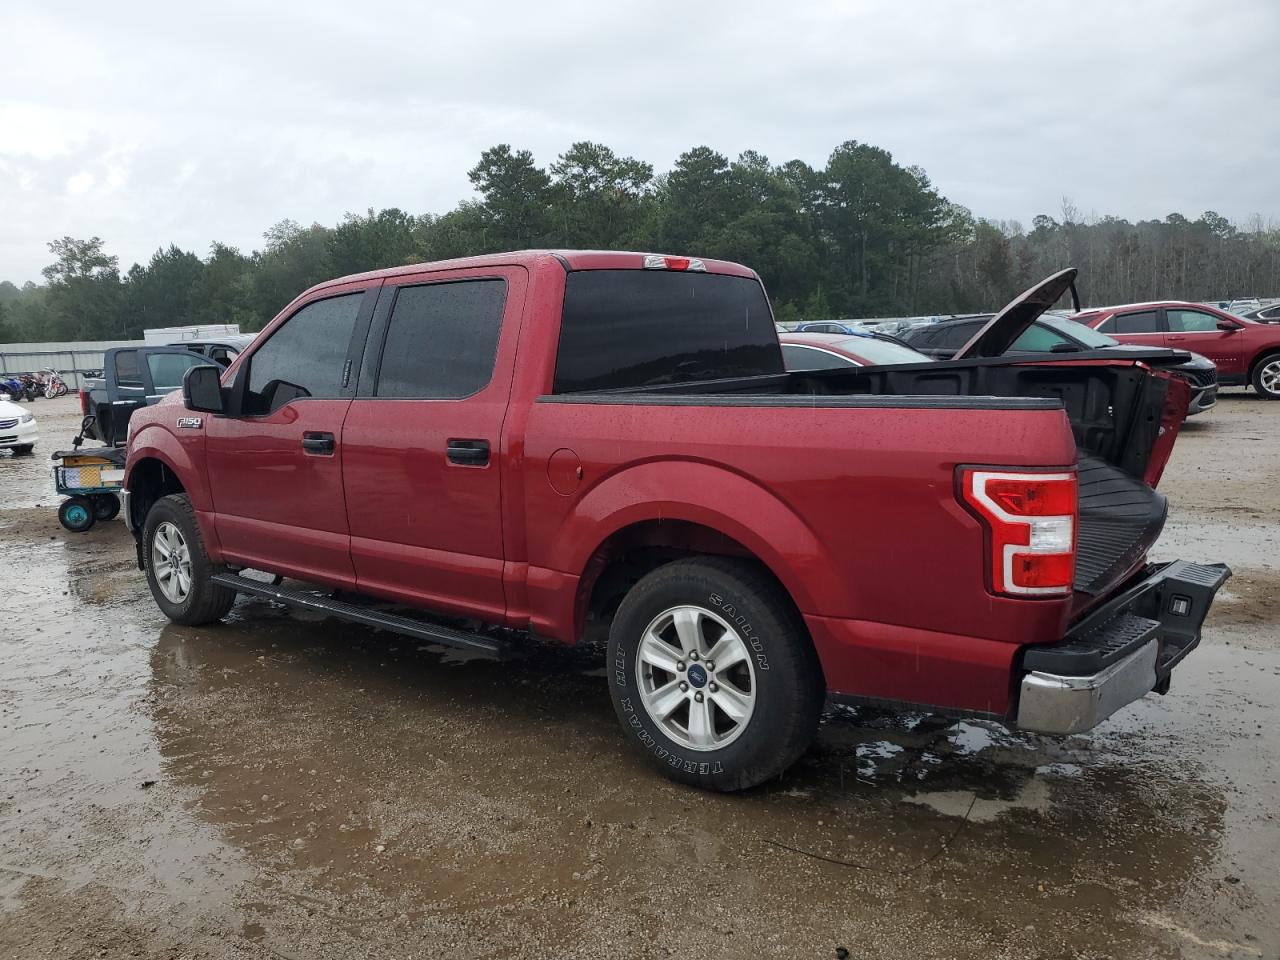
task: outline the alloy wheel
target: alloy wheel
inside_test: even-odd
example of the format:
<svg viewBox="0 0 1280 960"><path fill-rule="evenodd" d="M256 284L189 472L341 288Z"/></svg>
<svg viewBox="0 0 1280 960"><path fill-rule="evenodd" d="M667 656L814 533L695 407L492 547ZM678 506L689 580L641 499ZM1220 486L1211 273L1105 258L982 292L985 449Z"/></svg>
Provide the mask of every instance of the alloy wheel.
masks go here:
<svg viewBox="0 0 1280 960"><path fill-rule="evenodd" d="M646 712L670 739L691 750L708 751L723 748L738 738L748 726L756 703L756 680L750 649L738 630L715 612L696 605L680 605L660 613L645 630L637 647L636 662L639 693Z"/></svg>

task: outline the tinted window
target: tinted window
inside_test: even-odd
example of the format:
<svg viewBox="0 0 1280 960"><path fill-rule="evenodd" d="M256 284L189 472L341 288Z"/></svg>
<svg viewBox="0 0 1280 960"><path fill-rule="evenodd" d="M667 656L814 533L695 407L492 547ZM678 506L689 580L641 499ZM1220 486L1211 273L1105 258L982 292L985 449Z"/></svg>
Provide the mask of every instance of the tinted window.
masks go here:
<svg viewBox="0 0 1280 960"><path fill-rule="evenodd" d="M857 365L853 360L824 351L804 346L789 344L783 344L782 349L785 366L788 371L799 371L825 369Z"/></svg>
<svg viewBox="0 0 1280 960"><path fill-rule="evenodd" d="M1012 344L1010 349L1014 351L1029 352L1051 352L1056 345L1064 344L1075 346L1070 340L1052 329L1034 322L1030 327L1019 336Z"/></svg>
<svg viewBox="0 0 1280 960"><path fill-rule="evenodd" d="M250 358L248 390L244 411L251 415L267 414L294 399L311 398L335 398L341 396L343 368L363 293L355 293L310 303L284 322Z"/></svg>
<svg viewBox="0 0 1280 960"><path fill-rule="evenodd" d="M206 358L184 354L150 354L146 358L154 390L160 391L171 391L181 386L184 375L190 367L209 363Z"/></svg>
<svg viewBox="0 0 1280 960"><path fill-rule="evenodd" d="M1104 332L1122 334L1154 333L1159 331L1156 311L1144 311L1115 316Z"/></svg>
<svg viewBox="0 0 1280 960"><path fill-rule="evenodd" d="M141 386L142 382L138 359L138 354L136 350L119 351L115 356L115 377L118 385Z"/></svg>
<svg viewBox="0 0 1280 960"><path fill-rule="evenodd" d="M1199 311L1179 309L1168 309L1166 313L1168 328L1171 332L1217 332L1218 317Z"/></svg>
<svg viewBox="0 0 1280 960"><path fill-rule="evenodd" d="M1089 349L1098 349L1117 346L1117 341L1079 322L1072 320L1051 315L1043 315L1036 321L1036 325L1055 331L1068 340L1080 344Z"/></svg>
<svg viewBox="0 0 1280 960"><path fill-rule="evenodd" d="M903 330L897 336L916 347L931 347L934 341L941 332L935 325L921 325Z"/></svg>
<svg viewBox="0 0 1280 960"><path fill-rule="evenodd" d="M755 279L698 273L632 270L576 271L568 274L554 389L556 393L600 389L644 386L781 373L784 369L771 314L761 285Z"/></svg>
<svg viewBox="0 0 1280 960"><path fill-rule="evenodd" d="M981 328L981 324L975 323L965 323L963 324L951 324L940 328L937 336L931 341L930 346L936 348L958 349L966 344L977 332Z"/></svg>
<svg viewBox="0 0 1280 960"><path fill-rule="evenodd" d="M1259 314L1260 319L1271 320L1280 319L1280 305L1277 306L1269 307L1262 310Z"/></svg>
<svg viewBox="0 0 1280 960"><path fill-rule="evenodd" d="M376 389L376 396L410 398L459 398L469 396L484 387L492 376L506 293L506 281L499 279L440 283L399 289L392 312Z"/></svg>

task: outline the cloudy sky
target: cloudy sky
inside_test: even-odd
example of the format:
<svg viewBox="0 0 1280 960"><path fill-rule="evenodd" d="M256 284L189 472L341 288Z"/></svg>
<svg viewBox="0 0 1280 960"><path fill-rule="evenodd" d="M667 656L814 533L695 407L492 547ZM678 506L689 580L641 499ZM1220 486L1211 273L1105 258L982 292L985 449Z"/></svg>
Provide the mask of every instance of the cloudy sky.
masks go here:
<svg viewBox="0 0 1280 960"><path fill-rule="evenodd" d="M100 235L125 268L171 241L205 255L213 239L253 250L270 224L284 218L333 224L345 211L396 205L411 212L443 212L471 193L466 174L484 148L502 141L530 149L544 165L575 140L597 140L666 169L681 151L702 143L729 155L756 148L778 163L796 157L820 166L836 144L854 138L886 148L902 163L921 165L944 194L982 216L1028 222L1037 212L1057 213L1065 195L1082 211L1141 218L1215 210L1236 221L1280 219L1280 0L1044 2L658 2L425 3L221 2L197 13L194 5L15 1L0 8L0 279L38 280L53 237Z"/></svg>

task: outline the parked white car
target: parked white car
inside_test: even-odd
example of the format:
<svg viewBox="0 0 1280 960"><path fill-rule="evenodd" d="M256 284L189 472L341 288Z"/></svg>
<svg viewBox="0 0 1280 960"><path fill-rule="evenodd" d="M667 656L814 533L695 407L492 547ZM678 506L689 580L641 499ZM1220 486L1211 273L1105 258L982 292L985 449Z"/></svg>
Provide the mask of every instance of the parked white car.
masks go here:
<svg viewBox="0 0 1280 960"><path fill-rule="evenodd" d="M38 439L38 427L34 415L25 408L9 400L0 400L0 449L9 449L16 455L30 455Z"/></svg>

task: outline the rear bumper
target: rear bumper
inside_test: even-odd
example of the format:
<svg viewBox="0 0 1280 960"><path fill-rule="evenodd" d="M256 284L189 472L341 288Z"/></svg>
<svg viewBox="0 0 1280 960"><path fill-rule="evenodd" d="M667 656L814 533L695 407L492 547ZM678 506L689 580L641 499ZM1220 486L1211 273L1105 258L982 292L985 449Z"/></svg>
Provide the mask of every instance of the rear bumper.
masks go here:
<svg viewBox="0 0 1280 960"><path fill-rule="evenodd" d="M1140 577L1074 627L1060 643L1024 648L1015 724L1019 729L1050 734L1075 734L1091 729L1117 710L1152 691L1167 692L1171 671L1199 642L1202 624L1218 590L1232 574L1223 564L1203 565L1177 561L1148 567Z"/></svg>

